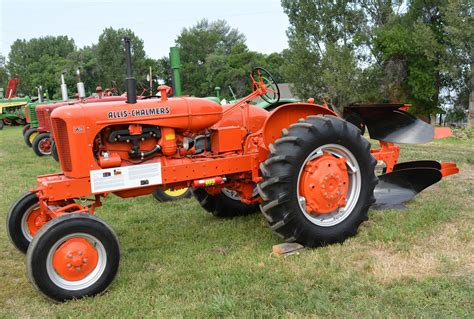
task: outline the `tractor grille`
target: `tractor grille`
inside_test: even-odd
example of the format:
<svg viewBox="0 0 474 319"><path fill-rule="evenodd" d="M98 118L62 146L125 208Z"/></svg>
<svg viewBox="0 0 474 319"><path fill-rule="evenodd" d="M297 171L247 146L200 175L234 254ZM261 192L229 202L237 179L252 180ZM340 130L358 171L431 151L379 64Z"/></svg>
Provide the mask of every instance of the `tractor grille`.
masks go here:
<svg viewBox="0 0 474 319"><path fill-rule="evenodd" d="M40 110L36 110L36 114L38 122L38 126L42 128L45 128L47 124L46 111L47 110L41 109Z"/></svg>
<svg viewBox="0 0 474 319"><path fill-rule="evenodd" d="M71 158L70 147L69 143L68 136L67 126L65 121L61 119L53 119L54 135L60 161L63 171L72 171L72 163Z"/></svg>
<svg viewBox="0 0 474 319"><path fill-rule="evenodd" d="M37 116L35 111L35 107L33 106L29 106L27 107L28 111L28 114L30 119L30 123L34 123L35 125L37 122Z"/></svg>

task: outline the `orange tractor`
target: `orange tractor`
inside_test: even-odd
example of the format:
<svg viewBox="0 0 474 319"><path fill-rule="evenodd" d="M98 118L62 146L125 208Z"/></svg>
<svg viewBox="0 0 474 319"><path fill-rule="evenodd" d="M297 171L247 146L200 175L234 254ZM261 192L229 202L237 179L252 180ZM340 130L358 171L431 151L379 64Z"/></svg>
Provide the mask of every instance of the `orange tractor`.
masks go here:
<svg viewBox="0 0 474 319"><path fill-rule="evenodd" d="M161 99L136 100L136 82L131 74L130 41L126 38L127 84L127 101L122 101L70 105L55 109L51 116L62 172L38 177L36 188L20 197L8 213L7 228L12 243L25 254L28 275L34 287L52 300L65 300L98 294L105 290L113 280L118 270L120 254L117 236L107 224L93 215L96 208L102 205L101 199L112 193L123 198L151 194L158 186L168 190L193 186L195 196L204 209L219 217L230 217L255 211L259 206L271 229L285 241L294 241L310 247L342 242L355 235L360 224L368 218L368 209L374 205L383 206L401 204L426 187L458 171L455 164L430 161L397 163L399 149L393 142L397 139L407 141L406 127L414 126L416 136L432 137L433 127L415 120L404 120L405 125L392 128L398 132L386 133L390 123L378 130L369 120L366 124L370 133L386 135L380 149L372 149L357 127L339 117L325 105L318 105L313 102L285 104L270 112L248 103L258 96L271 103L279 102L279 89L271 75L259 67L251 72L253 92L235 104L221 105L204 98L183 97L167 98L167 87L160 87ZM374 170L378 160L385 163L385 173L377 178ZM381 113L400 112L396 106L373 107ZM355 106L354 111L366 118L365 106Z"/></svg>

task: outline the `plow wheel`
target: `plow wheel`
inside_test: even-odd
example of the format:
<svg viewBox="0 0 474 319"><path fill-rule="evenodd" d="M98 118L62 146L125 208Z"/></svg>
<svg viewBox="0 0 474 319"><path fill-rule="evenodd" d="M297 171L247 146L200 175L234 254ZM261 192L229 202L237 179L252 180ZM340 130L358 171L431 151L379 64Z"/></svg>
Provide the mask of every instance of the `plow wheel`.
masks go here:
<svg viewBox="0 0 474 319"><path fill-rule="evenodd" d="M35 193L27 192L20 197L12 206L7 216L7 232L11 241L17 249L25 254L31 241L36 234L50 219L40 213L38 203L39 201Z"/></svg>
<svg viewBox="0 0 474 319"><path fill-rule="evenodd" d="M36 155L41 156L47 156L51 155L52 147L52 141L49 133L40 133L40 134L36 136L33 142L32 147Z"/></svg>
<svg viewBox="0 0 474 319"><path fill-rule="evenodd" d="M32 147L33 142L36 137L39 134L36 128L30 128L25 132L23 136L24 136L24 141L27 146Z"/></svg>
<svg viewBox="0 0 474 319"><path fill-rule="evenodd" d="M259 188L262 199L261 209L268 222L271 229L286 241L294 241L309 247L319 246L343 241L349 237L355 235L360 224L368 219L367 212L374 200L373 191L377 181L374 172L376 161L370 153L370 144L361 135L359 130L354 126L336 117L330 116L309 116L306 120L302 120L283 131L283 135L270 148L271 154L261 167L264 179Z"/></svg>
<svg viewBox="0 0 474 319"><path fill-rule="evenodd" d="M61 301L95 295L106 290L117 274L120 257L120 250L118 240L112 229L103 221L91 215L74 213L55 218L38 232L32 241L26 257L26 264L28 276L34 287L46 296L54 300Z"/></svg>
<svg viewBox="0 0 474 319"><path fill-rule="evenodd" d="M153 197L154 195L155 199L161 202L173 201L191 197L192 193L190 188L185 188L174 190L168 189L170 190L163 190L159 188L157 190L153 192Z"/></svg>
<svg viewBox="0 0 474 319"><path fill-rule="evenodd" d="M193 190L193 194L203 208L208 212L217 217L227 218L246 215L253 213L258 211L258 203L250 204L242 203L238 194L232 190L224 188L220 194L214 195L208 194L204 188L198 188ZM255 195L258 195L257 191L255 189Z"/></svg>

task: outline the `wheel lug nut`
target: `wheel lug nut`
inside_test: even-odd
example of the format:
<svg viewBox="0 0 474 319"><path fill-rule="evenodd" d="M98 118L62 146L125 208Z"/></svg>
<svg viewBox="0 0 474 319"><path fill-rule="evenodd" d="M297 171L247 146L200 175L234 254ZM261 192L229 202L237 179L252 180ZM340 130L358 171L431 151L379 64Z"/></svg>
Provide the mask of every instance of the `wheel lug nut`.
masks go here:
<svg viewBox="0 0 474 319"><path fill-rule="evenodd" d="M76 270L80 271L81 268L79 266L75 268L77 269Z"/></svg>
<svg viewBox="0 0 474 319"><path fill-rule="evenodd" d="M73 256L70 252L67 256L67 257L71 259Z"/></svg>
<svg viewBox="0 0 474 319"><path fill-rule="evenodd" d="M78 253L79 256L82 256L83 254L82 250L81 252L80 250Z"/></svg>
<svg viewBox="0 0 474 319"><path fill-rule="evenodd" d="M85 265L88 261L88 259L87 258L83 258L83 262Z"/></svg>
<svg viewBox="0 0 474 319"><path fill-rule="evenodd" d="M71 263L67 263L67 268L71 268L72 267Z"/></svg>

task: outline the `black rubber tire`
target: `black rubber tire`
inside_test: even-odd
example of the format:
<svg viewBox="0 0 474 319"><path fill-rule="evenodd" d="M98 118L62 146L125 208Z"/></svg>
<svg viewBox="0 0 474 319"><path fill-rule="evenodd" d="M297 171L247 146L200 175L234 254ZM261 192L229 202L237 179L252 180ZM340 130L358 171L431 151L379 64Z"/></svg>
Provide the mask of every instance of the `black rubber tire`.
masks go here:
<svg viewBox="0 0 474 319"><path fill-rule="evenodd" d="M216 195L212 195L206 192L206 190L202 188L198 188L192 190L194 196L205 210L210 213L217 217L224 218L228 218L247 215L254 213L258 211L259 207L258 203L251 204L247 204L243 203L239 200L232 199L223 193Z"/></svg>
<svg viewBox="0 0 474 319"><path fill-rule="evenodd" d="M88 214L72 213L54 219L47 223L37 234L31 243L26 255L26 264L28 276L34 287L44 295L49 298L58 301L63 301L96 295L106 290L110 285L114 279L118 271L120 259L120 249L117 237L113 230L103 221L96 217ZM47 257L49 252L57 242L66 236L75 233L83 233L94 236L104 246L106 253L106 264L104 270L97 280L87 287L79 290L70 290L62 288L55 284L48 273L47 268Z"/></svg>
<svg viewBox="0 0 474 319"><path fill-rule="evenodd" d="M370 152L370 143L362 137L359 131L356 127L341 119L333 116L310 116L305 120L301 120L284 130L282 137L278 139L270 147L271 152L268 159L260 165L264 180L258 187L262 199L261 210L273 231L287 242L297 242L308 247L313 247L342 242L356 234L359 226L362 222L368 219L367 213L369 208L375 201L373 191L378 181L374 173L376 161ZM358 163L361 174L361 188L359 197L351 213L339 223L330 227L320 226L313 223L305 216L298 202L297 185L301 167L309 154L319 147L328 144L338 144L348 149L355 157Z"/></svg>
<svg viewBox="0 0 474 319"><path fill-rule="evenodd" d="M6 224L7 233L12 244L21 252L25 254L31 241L22 233L22 220L23 216L27 213L30 208L38 204L39 200L35 193L30 192L26 192L18 198L14 204L11 207L7 215Z"/></svg>
<svg viewBox="0 0 474 319"><path fill-rule="evenodd" d="M0 130L2 130L4 126L3 120L0 120Z"/></svg>
<svg viewBox="0 0 474 319"><path fill-rule="evenodd" d="M51 146L51 155L54 160L58 162L59 162L59 157L55 141L53 139Z"/></svg>
<svg viewBox="0 0 474 319"><path fill-rule="evenodd" d="M36 128L31 128L27 130L23 136L24 136L24 140L25 144L29 147L32 147L32 142L30 142L30 136L38 131L37 130Z"/></svg>
<svg viewBox="0 0 474 319"><path fill-rule="evenodd" d="M38 156L47 156L51 155L52 148L51 150L51 147L49 153L43 153L40 149L40 145L41 141L47 139L51 139L50 134L48 133L41 133L37 136L36 136L33 142L32 146L34 153Z"/></svg>
<svg viewBox="0 0 474 319"><path fill-rule="evenodd" d="M27 130L29 130L31 126L29 125L31 124L28 124L24 126L22 130L22 135L24 136Z"/></svg>
<svg viewBox="0 0 474 319"><path fill-rule="evenodd" d="M361 135L364 135L366 130L366 126L364 123L362 118L356 113L350 112L352 113L349 113L344 116L344 120L356 126L360 131Z"/></svg>
<svg viewBox="0 0 474 319"><path fill-rule="evenodd" d="M166 193L163 189L159 188L157 188L152 194L157 201L162 202L174 201L192 197L192 193L191 188L188 188L185 193L182 194L178 196L172 196Z"/></svg>

